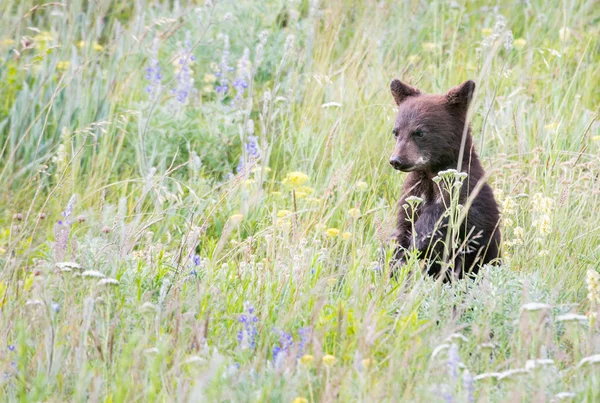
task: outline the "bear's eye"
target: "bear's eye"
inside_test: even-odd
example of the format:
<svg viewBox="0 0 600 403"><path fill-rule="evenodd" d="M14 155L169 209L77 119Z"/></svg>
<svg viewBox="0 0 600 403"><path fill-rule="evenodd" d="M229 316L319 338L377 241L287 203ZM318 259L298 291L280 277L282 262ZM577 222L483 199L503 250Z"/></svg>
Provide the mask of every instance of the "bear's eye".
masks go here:
<svg viewBox="0 0 600 403"><path fill-rule="evenodd" d="M420 130L417 130L412 133L412 135L415 137L420 138L424 137L424 132Z"/></svg>
<svg viewBox="0 0 600 403"><path fill-rule="evenodd" d="M392 131L392 133L396 139L397 136L398 138L399 130L395 128Z"/></svg>

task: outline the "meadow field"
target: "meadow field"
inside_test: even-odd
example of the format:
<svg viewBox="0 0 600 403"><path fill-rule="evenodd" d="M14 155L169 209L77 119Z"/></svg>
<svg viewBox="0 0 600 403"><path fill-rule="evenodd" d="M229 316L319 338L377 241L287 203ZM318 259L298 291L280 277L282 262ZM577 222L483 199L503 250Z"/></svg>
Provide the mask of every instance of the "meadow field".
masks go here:
<svg viewBox="0 0 600 403"><path fill-rule="evenodd" d="M0 0L0 401L39 402L517 402L600 402L600 6L597 0L452 1L300 0L62 0ZM442 93L470 78L478 84L470 110L474 141L502 211L502 265L484 267L475 278L444 284L421 273L414 255L393 280L389 277L396 204L406 174L392 170L388 162L394 143L392 131L396 108L388 87L394 77L428 92Z"/></svg>

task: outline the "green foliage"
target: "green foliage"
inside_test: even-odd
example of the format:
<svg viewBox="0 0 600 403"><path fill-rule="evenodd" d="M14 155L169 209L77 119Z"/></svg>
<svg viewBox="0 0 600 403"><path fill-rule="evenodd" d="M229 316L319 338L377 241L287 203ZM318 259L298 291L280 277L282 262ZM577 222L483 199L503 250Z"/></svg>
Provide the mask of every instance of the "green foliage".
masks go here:
<svg viewBox="0 0 600 403"><path fill-rule="evenodd" d="M0 0L0 131L0 353L0 401L347 401L553 401L595 401L599 400L600 293L600 208L598 108L600 104L599 11L596 1L524 2L505 7L484 2L360 1L171 1L117 2L112 0L57 2ZM395 281L388 278L389 237L403 177L388 166L394 108L388 84L395 76L428 92L441 92L471 77L478 85L471 111L474 139L503 214L503 265L485 268L476 279L443 285L420 274L418 258L412 256Z"/></svg>

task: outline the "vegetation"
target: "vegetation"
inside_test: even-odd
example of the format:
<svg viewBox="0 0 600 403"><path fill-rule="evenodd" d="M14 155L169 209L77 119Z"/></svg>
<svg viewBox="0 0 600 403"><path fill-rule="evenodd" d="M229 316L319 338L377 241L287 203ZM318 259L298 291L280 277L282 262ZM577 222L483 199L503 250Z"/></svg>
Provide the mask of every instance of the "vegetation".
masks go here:
<svg viewBox="0 0 600 403"><path fill-rule="evenodd" d="M594 0L495 2L289 0L158 1L75 0L60 2L0 0L0 290L0 401L272 401L276 402L351 401L600 401L600 123L600 9ZM389 280L390 234L404 175L389 167L395 109L388 85L395 76L428 92L443 92L471 77L478 85L471 111L474 139L503 213L503 264L484 268L476 278L443 284L421 274L415 256L396 280Z"/></svg>

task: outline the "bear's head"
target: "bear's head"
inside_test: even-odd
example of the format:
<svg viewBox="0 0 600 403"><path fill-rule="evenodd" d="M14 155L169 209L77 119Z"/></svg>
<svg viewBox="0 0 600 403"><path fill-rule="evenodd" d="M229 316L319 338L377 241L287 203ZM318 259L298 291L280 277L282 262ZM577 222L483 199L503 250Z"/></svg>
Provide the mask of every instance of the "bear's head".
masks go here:
<svg viewBox="0 0 600 403"><path fill-rule="evenodd" d="M468 108L475 88L475 83L471 80L451 89L445 94L423 94L420 90L395 79L391 83L391 91L398 108L393 133L396 143L390 159L390 163L394 169L406 172L415 171L424 171L433 172L455 166L458 161L463 133L465 129ZM470 147L470 136L467 132L468 142L465 146Z"/></svg>

